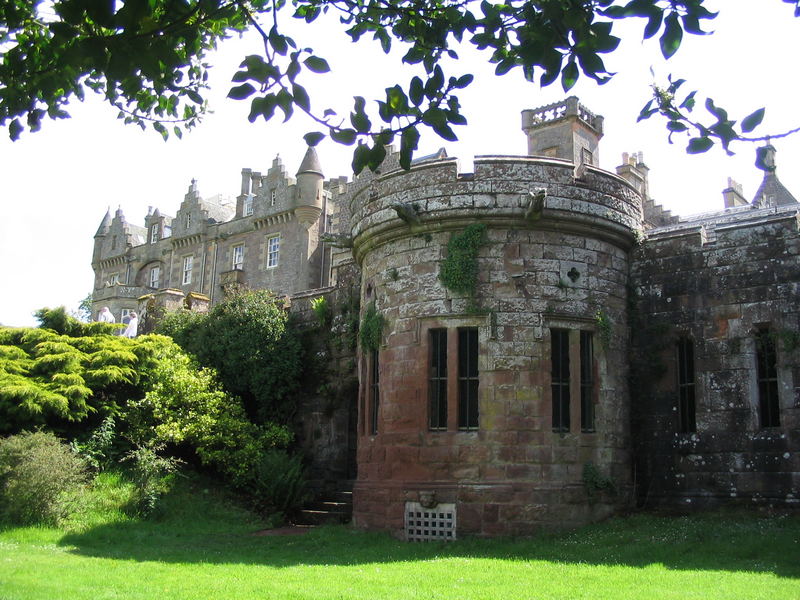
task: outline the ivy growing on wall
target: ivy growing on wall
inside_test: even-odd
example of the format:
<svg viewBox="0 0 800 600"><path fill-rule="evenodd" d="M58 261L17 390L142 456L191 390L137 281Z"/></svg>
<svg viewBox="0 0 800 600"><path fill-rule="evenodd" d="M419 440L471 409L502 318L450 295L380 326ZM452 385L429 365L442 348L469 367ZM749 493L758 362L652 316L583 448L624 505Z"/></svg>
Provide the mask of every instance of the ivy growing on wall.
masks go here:
<svg viewBox="0 0 800 600"><path fill-rule="evenodd" d="M462 233L452 235L449 241L447 257L442 261L440 268L439 279L447 289L456 294L465 295L472 299L475 297L478 277L478 262L477 257L479 248L486 241L486 225L482 223L477 223L467 226Z"/></svg>
<svg viewBox="0 0 800 600"><path fill-rule="evenodd" d="M373 300L367 307L363 316L359 332L362 349L366 351L371 351L376 350L380 347L382 332L385 322L385 318L378 311Z"/></svg>

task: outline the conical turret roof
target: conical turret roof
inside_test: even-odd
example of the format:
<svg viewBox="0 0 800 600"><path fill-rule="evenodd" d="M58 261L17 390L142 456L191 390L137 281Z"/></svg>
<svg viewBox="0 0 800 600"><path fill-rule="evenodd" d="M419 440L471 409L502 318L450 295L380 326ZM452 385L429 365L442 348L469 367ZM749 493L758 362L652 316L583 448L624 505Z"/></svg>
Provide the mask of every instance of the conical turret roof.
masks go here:
<svg viewBox="0 0 800 600"><path fill-rule="evenodd" d="M765 175L753 199L752 204L758 207L771 207L789 205L798 203L798 201L780 181L777 176L775 159L776 149L769 143L765 146L758 149L758 159L756 165L765 170Z"/></svg>
<svg viewBox="0 0 800 600"><path fill-rule="evenodd" d="M106 212L101 222L94 237L103 236L108 232L110 228L111 222L110 207Z"/></svg>
<svg viewBox="0 0 800 600"><path fill-rule="evenodd" d="M297 175L305 173L314 173L323 176L323 174L319 159L314 147L309 146L298 170Z"/></svg>

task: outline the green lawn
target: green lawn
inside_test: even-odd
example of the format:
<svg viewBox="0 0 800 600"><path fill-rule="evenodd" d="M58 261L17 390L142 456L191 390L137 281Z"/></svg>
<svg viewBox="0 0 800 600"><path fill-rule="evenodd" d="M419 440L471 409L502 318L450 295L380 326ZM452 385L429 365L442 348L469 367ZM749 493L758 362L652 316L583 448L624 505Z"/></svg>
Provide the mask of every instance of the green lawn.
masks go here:
<svg viewBox="0 0 800 600"><path fill-rule="evenodd" d="M0 600L207 599L385 599L619 599L800 599L800 516L764 518L743 513L718 513L688 518L638 516L617 519L569 534L524 540L462 540L449 544L408 544L381 534L367 534L344 527L321 528L302 536L264 537L251 535L263 526L254 516L237 508L196 480L181 482L166 499L164 514L157 520L143 522L123 516L114 506L113 494L120 481L105 479L106 492L89 515L61 528L7 528L0 531Z"/></svg>

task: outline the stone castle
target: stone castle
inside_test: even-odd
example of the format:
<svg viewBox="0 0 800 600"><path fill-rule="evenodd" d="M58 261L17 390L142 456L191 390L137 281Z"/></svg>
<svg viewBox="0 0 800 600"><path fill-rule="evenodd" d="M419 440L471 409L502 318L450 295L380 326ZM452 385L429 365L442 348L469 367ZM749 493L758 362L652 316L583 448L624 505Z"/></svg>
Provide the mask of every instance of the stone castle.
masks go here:
<svg viewBox="0 0 800 600"><path fill-rule="evenodd" d="M447 539L463 534L525 535L538 529L580 525L634 505L688 507L733 503L757 507L797 507L800 495L800 205L776 176L774 148L767 146L765 179L751 202L731 180L720 211L683 218L664 210L648 196L648 170L639 154L625 155L615 174L597 167L604 120L573 99L521 113L529 155L476 157L473 173L463 173L443 151L418 160L405 172L391 153L378 172L326 181L314 149L309 148L293 180L277 159L266 174L243 169L241 191L234 204L201 199L194 181L174 218L152 210L142 227L127 224L121 211L106 215L96 235L94 310L108 305L120 320L132 309L209 308L237 284L289 296L292 311L307 315L311 298L358 296L362 319L380 317L380 342L355 353L358 388L333 412L304 401L305 443L319 478L353 478L354 520L358 527L391 530L412 540ZM469 291L446 286L440 272L468 228L474 232L475 282Z"/></svg>

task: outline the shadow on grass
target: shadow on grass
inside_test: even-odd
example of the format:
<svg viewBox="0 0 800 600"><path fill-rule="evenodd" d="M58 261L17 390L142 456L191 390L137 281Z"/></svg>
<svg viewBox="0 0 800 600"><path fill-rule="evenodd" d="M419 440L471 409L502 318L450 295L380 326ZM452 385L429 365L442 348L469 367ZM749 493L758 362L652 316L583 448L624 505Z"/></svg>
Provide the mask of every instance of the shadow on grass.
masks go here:
<svg viewBox="0 0 800 600"><path fill-rule="evenodd" d="M744 512L717 512L685 517L670 517L642 514L615 519L570 533L544 535L529 539L464 539L449 543L413 544L396 540L386 534L361 532L345 526L320 528L301 536L256 536L252 534L264 526L252 514L232 506L206 490L184 490L165 499L164 517L156 520L121 520L63 536L59 543L79 555L117 559L174 563L257 564L280 568L298 565L353 565L467 557L525 561L544 561L637 567L660 564L672 569L764 572L792 578L800 578L800 516L765 517Z"/></svg>

